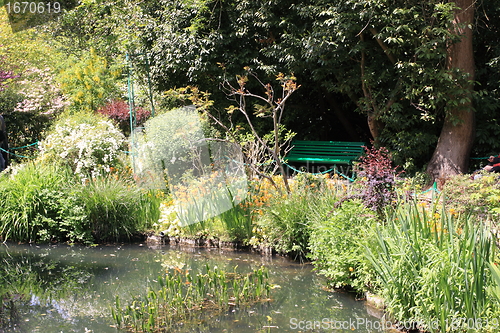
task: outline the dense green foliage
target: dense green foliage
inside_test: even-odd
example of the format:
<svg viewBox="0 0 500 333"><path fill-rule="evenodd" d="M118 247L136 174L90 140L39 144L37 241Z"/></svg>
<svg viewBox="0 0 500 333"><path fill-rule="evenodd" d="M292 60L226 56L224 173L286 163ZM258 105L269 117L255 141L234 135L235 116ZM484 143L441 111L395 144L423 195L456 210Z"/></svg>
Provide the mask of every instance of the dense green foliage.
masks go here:
<svg viewBox="0 0 500 333"><path fill-rule="evenodd" d="M256 197L256 204L260 202L265 203L267 207L261 210L260 215L256 219L256 236L259 243L272 248L279 253L288 253L299 258L304 258L308 247L311 232L310 223L315 217L323 215L330 210L335 198L333 193L329 195L325 180L321 178L313 179L316 177L297 177L292 187L292 193L289 195L281 195L274 190L266 187L260 187L264 192L262 198ZM319 197L321 200L314 200Z"/></svg>
<svg viewBox="0 0 500 333"><path fill-rule="evenodd" d="M424 167L436 145L443 122L459 106L468 103L468 86L473 83L477 120L477 144L472 153L479 155L497 153L498 116L500 111L499 38L498 7L494 0L476 3L476 20L473 25L476 72L475 83L467 74L449 66L449 47L461 39L453 32L456 4L448 1L358 0L255 1L181 0L138 1L120 0L89 0L66 12L57 23L12 35L3 14L0 33L0 73L10 73L1 83L0 112L6 115L10 138L16 147L42 141L38 162L16 166L0 178L0 236L4 239L31 242L65 241L86 243L120 240L153 227L171 236L210 237L268 247L277 252L310 257L332 286L379 292L387 299L387 310L395 319L425 325L435 320L439 326L428 330L447 330L448 321L460 318L484 319L500 311L494 290L494 243L484 222L498 219L500 193L494 178L486 176L474 181L461 177L453 178L444 189L444 202L451 210L427 208L394 195L397 188L393 167L386 163L389 155L410 174ZM270 109L248 102L249 117L257 130L249 136L247 115L233 112L221 83L240 88L229 91L240 98L276 79L277 73L290 73L302 87L287 102L287 113L277 118L300 139L367 141L372 134L378 144L389 148L382 161L373 150L373 165L362 168L359 190L368 200L362 204L352 199L352 188L341 180L305 175L295 176L286 192L275 180L280 178L263 172L276 186L261 179L252 181L248 197L221 215L182 229L172 198L138 189L123 156L125 137L110 121L94 116L94 112L116 98L124 99L125 86L121 70L128 61L143 91L150 73L155 96L163 96L158 105L178 104L171 95L185 92L204 97L203 110L224 118L229 113L227 134L244 145L274 128L275 142L282 127L260 120L286 97L276 100L270 85L263 86ZM189 128L197 124L197 114L164 113L146 122L143 137L132 137L132 150L141 145L140 153L132 156L140 185L166 185L164 173L167 164L185 163L169 170L171 179L191 177L182 168L193 161L187 150L209 130L208 120L202 130ZM261 82L242 84L244 67L257 73ZM129 314L142 317L136 323L150 325L148 314L129 308ZM181 139L192 131L192 142ZM142 302L144 310L155 297ZM257 165L265 162L255 158L249 162ZM152 169L159 177L148 178ZM31 147L19 151L27 156ZM59 119L52 128L47 126L55 119ZM66 108L65 117L56 118ZM157 211L162 200L162 215Z"/></svg>
<svg viewBox="0 0 500 333"><path fill-rule="evenodd" d="M7 69L11 71L16 75L16 79L8 81L8 87L0 90L0 114L4 116L8 133L10 147L17 148L10 157L15 162L23 161L24 156L34 157L36 148L35 143L43 137L43 133L49 126L54 115L62 111L65 104L65 100L60 91L55 79L57 69L64 57L52 44L53 39L48 36L45 32L29 30L13 33L10 28L3 6L0 15L0 71Z"/></svg>
<svg viewBox="0 0 500 333"><path fill-rule="evenodd" d="M352 287L359 292L371 286L374 277L370 273L369 266L364 256L363 244L372 235L371 230L377 221L374 212L364 207L363 203L358 200L344 202L338 209L330 212L324 220L316 221L311 226L311 234L308 242L309 256L313 261L318 273L327 277L330 284L336 288Z"/></svg>
<svg viewBox="0 0 500 333"><path fill-rule="evenodd" d="M72 178L68 170L51 166L44 166L31 164L23 167L10 178L3 176L0 185L3 201L0 211L1 221L1 235L3 239L34 242L39 241L45 242L53 240L58 241L68 240L86 242L90 241L90 229L81 199L71 190Z"/></svg>
<svg viewBox="0 0 500 333"><path fill-rule="evenodd" d="M500 309L495 294L496 287L494 267L496 248L490 224L484 222L495 213L495 206L486 202L496 195L495 184L486 176L475 182L457 178L450 181L450 185L456 193L464 192L456 206L443 207L438 197L429 202L406 198L408 194L421 191L418 187L409 186L420 181L409 179L394 186L399 195L390 205L385 206L383 216L367 208L363 202L352 198L352 187L347 187L337 179L330 180L322 176L301 175L292 181L292 192L289 196L281 197L273 186L265 182L256 187L242 207L251 207L254 229L250 244L257 246L267 246L278 252L294 255L307 253L319 273L327 277L330 285L337 288L352 288L357 294L367 291L382 295L386 301L388 316L403 326L424 328L434 332L442 330L461 332L464 327L473 327L477 331L489 332L495 329L493 317ZM175 235L213 237L224 233L223 225L205 221L203 234L191 234L178 226ZM475 202L483 202L481 210L476 212L473 208ZM463 318L471 318L467 323ZM175 218L175 212L169 219Z"/></svg>
<svg viewBox="0 0 500 333"><path fill-rule="evenodd" d="M289 101L290 112L282 119L287 127L298 134L297 138L368 141L370 134L366 125L367 116L378 121L380 134L376 141L390 149L396 163L411 172L421 169L430 158L446 113L461 103L468 77L447 66L447 46L458 40L450 28L455 10L453 2L437 1L422 3L418 1L304 1L299 4L289 1L241 1L234 3L211 0L197 1L156 1L152 2L94 0L83 2L75 8L66 12L57 22L12 36L4 21L2 28L7 38L1 39L2 51L25 78L32 69L44 70L48 67L51 76L60 76L71 103L93 108L103 103L118 92L117 86L124 87L124 82L112 68L123 68L128 54L142 90L147 90L147 71L153 79L154 95L159 97L162 91L190 85L209 92L215 102L214 109L221 110L228 104L224 94L217 86L226 79L231 80L241 73L244 66L250 66L266 83L279 72L294 73L302 87ZM492 138L497 131L498 93L496 88L500 77L496 75L500 53L497 48L498 24L494 19L498 10L493 0L485 0L475 4L476 19L473 26L476 70L476 86L477 142L473 155L491 154L499 148ZM30 97L41 88L52 105L44 104L46 108L53 109L56 98L62 95L49 80L41 80L33 76L32 85L24 90ZM269 128L259 125L259 131L266 132ZM35 57L43 49L44 57ZM243 118L235 117L236 124ZM96 66L89 66L91 59Z"/></svg>
<svg viewBox="0 0 500 333"><path fill-rule="evenodd" d="M118 92L116 81L120 74L119 68L112 68L108 63L106 59L97 55L94 49L91 49L89 53L84 55L73 63L68 64L67 68L61 73L58 79L60 81L62 90L71 102L69 106L72 110L79 111L92 112L103 106L105 102L117 96Z"/></svg>
<svg viewBox="0 0 500 333"><path fill-rule="evenodd" d="M300 138L366 140L369 136L365 121L367 116L374 117L380 125L379 142L393 152L396 163L413 172L422 167L429 159L438 137L445 113L460 105L468 77L458 71L447 67L447 47L458 40L451 28L455 7L453 2L441 1L426 2L412 1L304 1L299 4L289 1L241 1L234 3L211 0L197 1L180 1L133 2L121 1L88 1L66 15L55 29L63 40L75 40L82 49L94 48L109 58L123 58L125 52L149 54L150 70L156 89L160 91L193 84L203 91L209 91L219 109L228 104L217 86L226 78L232 80L246 65L257 71L265 82L278 72L293 72L303 88L291 99L292 111L284 120L288 128L297 132ZM474 33L477 74L476 97L478 124L477 139L481 146L473 150L477 153L499 149L489 137L497 123L496 116L500 105L496 96L499 76L488 74L496 71L500 54L496 47L498 23L492 19L498 10L492 0L477 3ZM142 59L138 63L143 79L148 68Z"/></svg>
<svg viewBox="0 0 500 333"><path fill-rule="evenodd" d="M104 177L96 177L86 184L79 187L77 192L82 201L86 216L86 222L90 227L92 234L92 241L101 243L106 241L115 242L133 239L142 239L142 233L150 228L153 222L159 220L159 206L162 196L162 192L150 191L152 192L146 192L137 187L133 181L113 176L106 176Z"/></svg>

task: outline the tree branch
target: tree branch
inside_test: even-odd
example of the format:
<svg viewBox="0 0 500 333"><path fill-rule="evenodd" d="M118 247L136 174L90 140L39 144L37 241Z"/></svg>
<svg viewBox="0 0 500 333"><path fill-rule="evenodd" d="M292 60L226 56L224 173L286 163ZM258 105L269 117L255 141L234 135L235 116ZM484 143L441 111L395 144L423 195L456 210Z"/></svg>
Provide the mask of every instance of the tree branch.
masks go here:
<svg viewBox="0 0 500 333"><path fill-rule="evenodd" d="M394 56L390 51L389 47L379 38L377 36L378 33L375 28L369 28L370 32L372 33L376 40L379 45L383 50L393 65L396 63L396 60Z"/></svg>

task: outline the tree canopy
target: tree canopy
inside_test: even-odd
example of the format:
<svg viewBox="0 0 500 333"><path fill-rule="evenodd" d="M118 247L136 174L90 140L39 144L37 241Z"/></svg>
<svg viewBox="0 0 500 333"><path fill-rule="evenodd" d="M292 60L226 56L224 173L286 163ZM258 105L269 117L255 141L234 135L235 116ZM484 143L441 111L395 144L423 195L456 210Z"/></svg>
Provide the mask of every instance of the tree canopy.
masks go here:
<svg viewBox="0 0 500 333"><path fill-rule="evenodd" d="M388 148L397 163L410 172L421 170L430 162L427 170L436 178L459 172L466 172L470 152L477 157L500 152L500 143L494 138L499 132L498 119L500 106L498 93L500 48L497 17L499 9L493 0L472 1L416 0L306 0L298 3L290 0L243 0L239 2L219 0L162 0L154 1L120 0L86 0L45 29L76 55L86 54L91 47L111 63L124 63L126 53L147 55L149 67L142 64L142 74L149 70L157 93L184 86L196 86L201 91L208 91L221 111L229 103L219 84L227 79L235 79L247 65L264 81L270 81L280 72L294 74L301 87L288 102L289 112L284 119L285 125L298 133L297 138L319 140L371 141ZM443 146L445 132L451 132L447 146ZM465 68L464 63L473 64L472 69ZM470 52L464 52L466 46L471 45ZM447 164L445 169L435 167Z"/></svg>

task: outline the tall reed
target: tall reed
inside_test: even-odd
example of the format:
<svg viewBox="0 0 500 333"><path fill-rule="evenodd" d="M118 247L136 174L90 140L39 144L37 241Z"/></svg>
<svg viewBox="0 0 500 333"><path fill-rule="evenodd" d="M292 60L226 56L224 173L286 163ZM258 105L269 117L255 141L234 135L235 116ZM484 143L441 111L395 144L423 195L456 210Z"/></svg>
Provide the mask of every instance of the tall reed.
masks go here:
<svg viewBox="0 0 500 333"><path fill-rule="evenodd" d="M451 331L460 331L471 322L476 323L487 317L490 306L487 290L492 282L488 264L492 259L496 249L489 227L465 215L459 215L442 207L439 211L435 202L429 209L414 201L403 203L396 208L386 211L385 224L378 227L376 234L376 244L368 245L366 253L380 279L383 289L383 293L388 303L388 310L396 320L413 323L415 327L423 328L432 332Z"/></svg>

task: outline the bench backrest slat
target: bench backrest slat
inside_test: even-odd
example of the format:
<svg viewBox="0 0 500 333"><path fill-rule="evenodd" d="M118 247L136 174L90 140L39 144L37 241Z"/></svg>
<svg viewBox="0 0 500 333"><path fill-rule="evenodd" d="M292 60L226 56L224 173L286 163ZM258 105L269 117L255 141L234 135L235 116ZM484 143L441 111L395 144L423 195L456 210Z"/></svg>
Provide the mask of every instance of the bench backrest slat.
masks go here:
<svg viewBox="0 0 500 333"><path fill-rule="evenodd" d="M364 151L363 145L366 145L362 142L321 141L296 141L298 140L292 142L292 148L288 155L284 158L291 162L319 162L343 164L349 164L360 157Z"/></svg>

